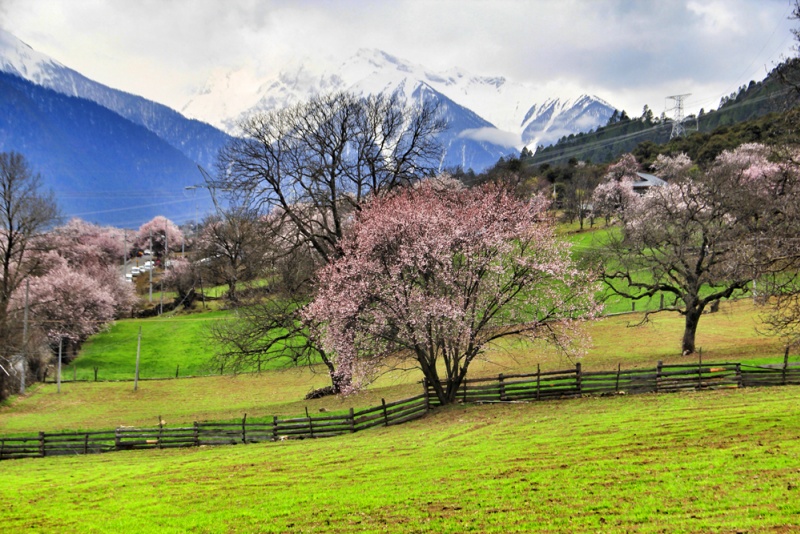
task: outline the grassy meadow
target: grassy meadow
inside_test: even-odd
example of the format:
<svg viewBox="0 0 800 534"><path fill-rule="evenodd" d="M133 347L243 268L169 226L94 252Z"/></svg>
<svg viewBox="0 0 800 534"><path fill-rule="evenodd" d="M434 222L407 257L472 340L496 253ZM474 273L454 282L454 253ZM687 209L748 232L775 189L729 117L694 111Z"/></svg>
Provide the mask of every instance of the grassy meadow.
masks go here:
<svg viewBox="0 0 800 534"><path fill-rule="evenodd" d="M582 399L525 404L453 406L433 412L419 421L330 439L280 442L255 445L106 454L3 462L0 483L0 517L5 532L432 532L796 532L800 527L800 388L786 387L693 393Z"/></svg>
<svg viewBox="0 0 800 534"><path fill-rule="evenodd" d="M689 393L586 398L525 404L457 405L435 410L418 421L334 438L233 446L109 453L98 455L3 461L0 465L0 529L4 532L431 532L800 532L800 386ZM74 367L79 382L39 384L0 406L0 436L62 430L110 429L119 426L182 426L197 421L250 420L361 408L420 394L420 373L412 370L386 372L361 394L304 401L309 390L329 383L324 369L263 367L263 373L220 376L205 364L214 352L206 336L208 323L227 316L225 310L118 322L86 343ZM642 312L609 316L585 325L592 342L582 356L567 357L545 346L506 339L470 368L470 377L571 368L580 360L585 371L655 366L656 362L685 363L698 359L679 354L684 318L674 313L654 313L646 323ZM703 315L696 340L705 362L777 363L783 359L780 341L759 334L759 311L748 298L724 303L718 313ZM142 326L141 377L174 377L178 365L181 375L209 375L177 380L143 380L132 390L138 327ZM591 249L598 232L568 233L577 248ZM609 311L630 311L630 302L618 301ZM95 366L100 380L129 380L92 382Z"/></svg>

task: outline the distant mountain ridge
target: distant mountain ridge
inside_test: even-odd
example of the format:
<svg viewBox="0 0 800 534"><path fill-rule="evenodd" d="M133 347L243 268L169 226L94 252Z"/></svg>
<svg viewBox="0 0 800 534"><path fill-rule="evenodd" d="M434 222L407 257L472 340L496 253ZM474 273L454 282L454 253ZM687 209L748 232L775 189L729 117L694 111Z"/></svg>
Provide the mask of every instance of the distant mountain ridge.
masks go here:
<svg viewBox="0 0 800 534"><path fill-rule="evenodd" d="M150 101L142 97L111 88L90 79L49 57L36 51L6 31L0 29L0 70L17 76L62 94L88 99L117 113L123 117L148 129L182 152L190 159L206 167L212 165L218 149L228 141L229 136L220 130L198 120L188 119L169 107Z"/></svg>
<svg viewBox="0 0 800 534"><path fill-rule="evenodd" d="M585 95L572 99L548 99L542 104L531 103L534 89L525 85L512 82L503 77L480 77L457 68L439 73L376 49L363 49L343 62L304 58L285 64L276 74L260 79L254 76L251 70L245 68L215 74L180 110L187 115L204 119L233 134L241 117L256 111L268 111L281 108L307 99L311 95L337 90L343 90L366 94L397 91L409 98L419 88L424 86L431 92L480 118L487 130L481 132L482 142L496 145L497 149L518 152L524 146L534 149L539 145L555 142L563 136L589 130L605 124L615 111L611 105L599 98ZM453 127L456 134L463 134L457 127ZM469 138L473 131L461 136Z"/></svg>
<svg viewBox="0 0 800 534"><path fill-rule="evenodd" d="M65 95L35 84L11 74L0 72L0 150L21 152L26 158L32 169L42 175L45 187L54 191L60 208L66 214L79 216L85 220L124 227L135 228L156 215L169 211L176 213L176 203L182 203L187 220L192 210L191 200L182 196L184 187L200 180L196 164L177 149L150 131L89 100Z"/></svg>
<svg viewBox="0 0 800 534"><path fill-rule="evenodd" d="M202 181L197 165L212 169L217 153L236 131L236 124L245 114L276 109L309 99L311 95L343 90L366 94L392 91L412 102L436 100L450 128L438 138L444 148L439 167L443 169L459 167L479 172L506 156L519 154L520 147L540 145L577 131L585 131L605 123L614 110L599 98L583 96L571 100L549 99L542 104L529 105L530 88L499 77L476 77L458 68L439 74L378 50L362 50L344 62L331 64L297 61L269 79L259 79L246 70L227 72L209 80L207 86L190 100L182 111L197 118L193 120L166 106L100 84L26 45L7 31L0 29L0 73L4 73L1 90L6 99L0 117L0 150L17 150L24 153L61 197L67 214L79 214L96 223L137 226L157 212L181 222L191 219L192 203L183 193L185 187ZM127 191L124 202L118 202L112 191ZM224 128L226 132L198 119L207 120Z"/></svg>

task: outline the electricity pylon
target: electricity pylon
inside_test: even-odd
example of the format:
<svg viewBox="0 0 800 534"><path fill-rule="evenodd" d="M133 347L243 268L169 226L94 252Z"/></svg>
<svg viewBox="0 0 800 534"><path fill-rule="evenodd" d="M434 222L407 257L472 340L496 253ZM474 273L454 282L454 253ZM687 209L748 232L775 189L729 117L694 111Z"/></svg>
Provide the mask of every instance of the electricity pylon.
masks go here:
<svg viewBox="0 0 800 534"><path fill-rule="evenodd" d="M665 98L675 100L675 106L667 111L674 111L673 124L670 139L679 136L685 135L684 120L685 121L683 103L685 98L691 95L689 92L688 94L674 95Z"/></svg>

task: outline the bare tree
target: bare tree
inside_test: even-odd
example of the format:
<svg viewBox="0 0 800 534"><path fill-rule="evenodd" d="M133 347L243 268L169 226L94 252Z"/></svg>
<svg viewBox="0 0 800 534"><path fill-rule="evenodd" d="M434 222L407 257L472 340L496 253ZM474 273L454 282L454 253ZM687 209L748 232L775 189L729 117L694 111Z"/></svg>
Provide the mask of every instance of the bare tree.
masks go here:
<svg viewBox="0 0 800 534"><path fill-rule="evenodd" d="M592 166L588 166L583 162L579 162L573 175L570 181L566 183L564 190L564 197L563 206L565 215L570 222L578 218L580 229L583 231L586 218L590 217L590 223L593 225L594 218L592 210L592 193L597 186L600 180L598 167Z"/></svg>
<svg viewBox="0 0 800 534"><path fill-rule="evenodd" d="M257 210L251 208L245 204L218 209L216 214L209 217L204 221L203 230L198 240L196 253L202 262L202 266L209 274L209 278L223 281L228 287L227 299L232 303L238 302L237 283L256 279L262 272L268 258L268 248L270 241L267 233L269 229Z"/></svg>
<svg viewBox="0 0 800 534"><path fill-rule="evenodd" d="M223 150L219 161L216 188L236 197L246 196L265 214L271 252L268 256L272 270L269 301L252 304L238 312L239 319L218 325L212 336L226 348L217 356L221 365L226 362L233 368L257 365L265 359L284 358L297 363L324 363L331 377L331 392L339 389L333 366L325 351L308 339L306 327L300 319L298 311L311 298L311 274L316 268L341 256L339 244L354 214L367 198L410 184L434 173L443 153L435 137L446 128L435 103L428 100L409 106L397 95L358 96L346 92L314 97L307 102L277 111L252 116L241 123L241 135Z"/></svg>
<svg viewBox="0 0 800 534"><path fill-rule="evenodd" d="M0 153L0 343L0 399L6 392L5 384L11 375L12 358L24 350L20 334L19 315L11 309L12 296L29 277L37 273L41 265L42 257L33 253L46 247L40 236L58 218L58 210L52 195L41 192L41 178L31 170L23 155L13 152Z"/></svg>
<svg viewBox="0 0 800 534"><path fill-rule="evenodd" d="M434 173L441 156L441 148L434 137L445 128L435 104L427 101L412 107L405 105L397 95L359 97L348 92L315 97L305 103L281 110L252 116L241 123L242 135L224 149L219 162L221 189L246 193L270 212L280 214L325 261L337 256L336 245L341 238L349 216L370 194L379 194Z"/></svg>

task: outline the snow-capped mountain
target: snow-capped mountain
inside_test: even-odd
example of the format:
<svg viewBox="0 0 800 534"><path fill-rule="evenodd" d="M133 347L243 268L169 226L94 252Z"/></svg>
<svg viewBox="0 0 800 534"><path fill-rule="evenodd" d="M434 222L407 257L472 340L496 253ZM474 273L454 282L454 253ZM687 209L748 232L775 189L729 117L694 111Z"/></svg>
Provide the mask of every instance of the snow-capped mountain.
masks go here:
<svg viewBox="0 0 800 534"><path fill-rule="evenodd" d="M483 120L480 132L468 131L467 137L476 135L506 150L518 151L525 145L535 151L536 145L553 143L562 136L589 130L605 124L614 111L613 107L601 99L584 95L569 99L548 99L542 104L531 104L539 90L529 86L513 82L503 77L480 77L456 68L438 73L378 50L363 49L343 62L313 58L299 59L285 65L275 74L259 78L250 67L214 74L201 89L181 110L185 115L204 119L230 132L235 132L236 125L243 116L252 112L278 109L306 99L311 95L334 90L346 90L369 94L399 91L409 97L422 86Z"/></svg>
<svg viewBox="0 0 800 534"><path fill-rule="evenodd" d="M0 28L0 90L5 100L0 103L0 150L19 150L33 157L32 164L54 188L76 196L64 199L68 214L79 214L95 222L132 225L164 204L152 199L183 197L183 188L201 180L196 164L212 169L217 151L236 131L237 122L248 113L278 109L307 99L312 95L341 89L369 95L385 91L402 95L410 102L436 100L449 126L439 139L445 150L440 163L443 169L459 167L480 172L504 156L518 154L523 145L532 148L606 123L614 108L597 98L584 96L569 100L543 99L545 104L530 104L537 93L533 88L498 77L479 77L458 68L439 73L377 50L362 50L343 62L303 57L261 76L257 65L216 73L181 110L193 120L165 106L100 84L32 48ZM109 192L137 188L143 201L109 197ZM176 216L178 223L191 217L185 214ZM166 203L187 203L184 197Z"/></svg>
<svg viewBox="0 0 800 534"><path fill-rule="evenodd" d="M168 107L128 93L114 89L89 79L46 55L38 52L8 32L0 29L0 70L62 94L90 100L151 131L185 154L190 159L206 167L212 166L218 150L228 139L228 135L217 129L198 120L190 120Z"/></svg>

